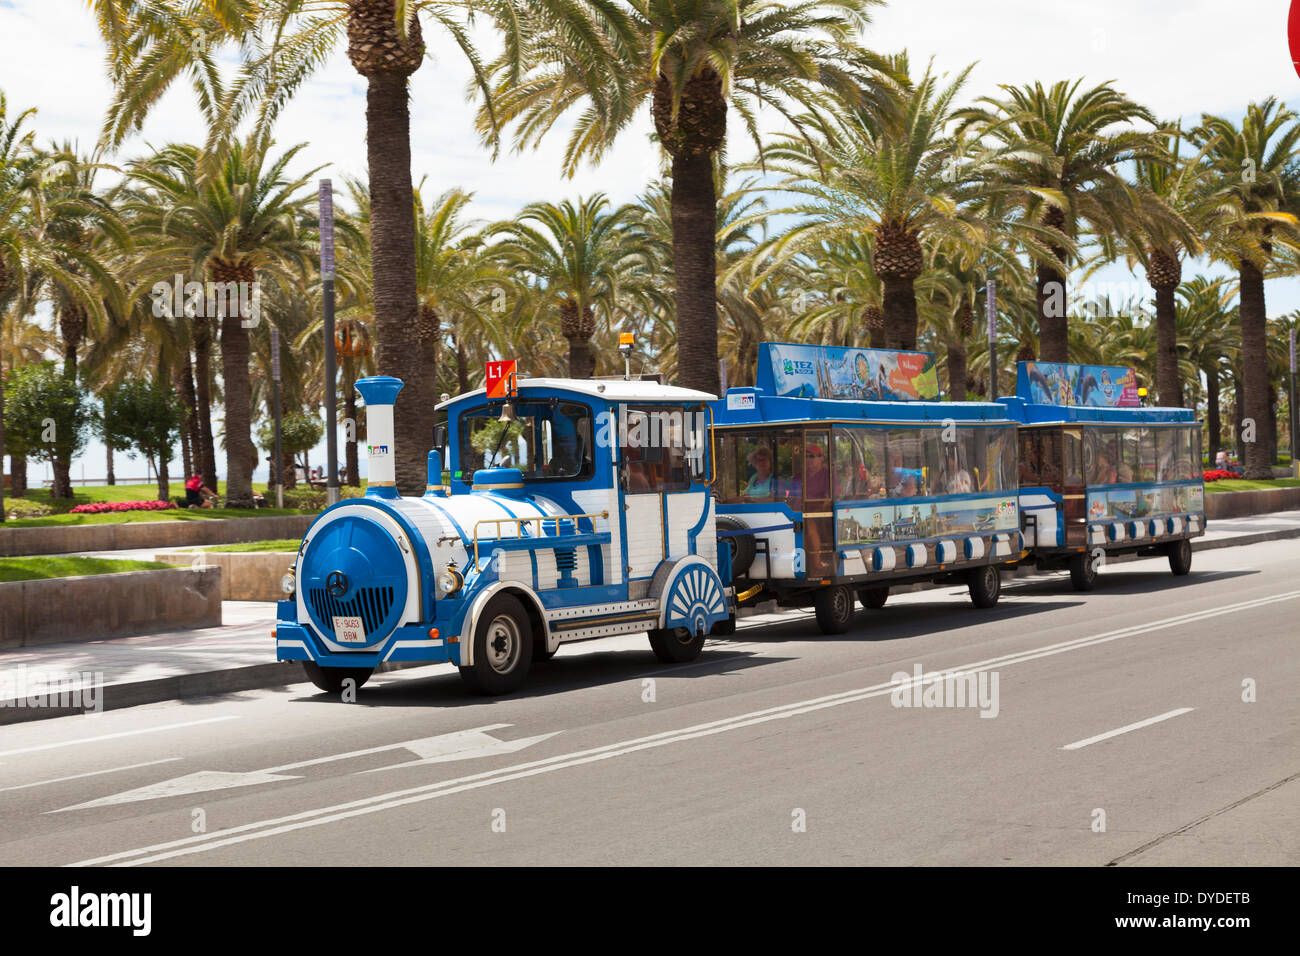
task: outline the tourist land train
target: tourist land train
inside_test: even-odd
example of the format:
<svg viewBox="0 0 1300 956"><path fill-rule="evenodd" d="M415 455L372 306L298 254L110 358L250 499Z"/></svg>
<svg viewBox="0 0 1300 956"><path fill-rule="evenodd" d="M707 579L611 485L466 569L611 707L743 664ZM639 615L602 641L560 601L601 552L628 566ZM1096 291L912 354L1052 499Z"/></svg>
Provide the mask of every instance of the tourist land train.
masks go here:
<svg viewBox="0 0 1300 956"><path fill-rule="evenodd" d="M393 409L403 383L390 377L367 377L356 384L366 406L369 471L366 495L330 506L311 526L285 579L274 633L279 660L299 660L318 688L337 693L350 678L358 687L384 662L452 662L477 693L505 694L521 686L531 667L569 641L645 632L658 659L675 664L696 659L708 636L734 633L736 619L761 607L812 607L825 633L843 633L853 625L855 601L879 609L894 586L928 581L965 583L976 608L997 604L1003 571L1021 564L1068 571L1076 589L1091 590L1107 554L1166 555L1176 576L1191 569L1191 539L1205 530L1199 427L1191 410L1142 407L1133 369L1021 362L1016 396L990 402L940 402L933 357L927 353L763 343L756 384L717 396L632 377L586 380L517 377L512 362L490 364L487 387L441 403L423 496L401 497L394 482Z"/></svg>

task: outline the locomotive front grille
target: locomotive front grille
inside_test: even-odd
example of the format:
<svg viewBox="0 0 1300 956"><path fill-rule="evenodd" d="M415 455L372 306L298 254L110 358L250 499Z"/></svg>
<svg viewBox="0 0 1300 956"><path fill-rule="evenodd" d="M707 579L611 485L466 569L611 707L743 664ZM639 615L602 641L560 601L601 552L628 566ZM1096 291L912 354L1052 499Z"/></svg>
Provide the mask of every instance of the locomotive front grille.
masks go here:
<svg viewBox="0 0 1300 956"><path fill-rule="evenodd" d="M361 588L350 600L342 601L334 597L323 587L310 588L308 598L317 619L324 626L330 625L334 617L361 617L367 635L373 634L388 617L394 598L394 588L390 586Z"/></svg>

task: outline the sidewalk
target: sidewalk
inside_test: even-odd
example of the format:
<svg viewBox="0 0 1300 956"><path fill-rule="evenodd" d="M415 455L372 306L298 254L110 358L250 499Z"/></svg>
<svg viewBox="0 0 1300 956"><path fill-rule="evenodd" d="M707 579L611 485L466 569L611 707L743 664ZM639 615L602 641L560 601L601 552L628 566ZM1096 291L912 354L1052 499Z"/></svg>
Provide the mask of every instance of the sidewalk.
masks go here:
<svg viewBox="0 0 1300 956"><path fill-rule="evenodd" d="M18 706L16 688L24 688L26 696L41 693L38 678L65 680L81 674L65 686L72 689L103 681L94 705L109 709L303 682L304 678L297 663L275 661L270 632L276 612L272 603L223 601L223 626L84 643L57 644L0 652L0 724L79 713L84 706L50 707ZM1206 535L1193 541L1194 552L1300 537L1300 510L1211 522Z"/></svg>

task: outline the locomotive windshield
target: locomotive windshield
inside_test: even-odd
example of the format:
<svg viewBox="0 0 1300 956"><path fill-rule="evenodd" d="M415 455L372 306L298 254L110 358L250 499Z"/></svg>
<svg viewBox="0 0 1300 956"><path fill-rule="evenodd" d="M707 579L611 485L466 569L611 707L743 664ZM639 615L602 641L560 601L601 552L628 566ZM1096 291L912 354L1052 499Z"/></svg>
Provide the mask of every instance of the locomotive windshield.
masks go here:
<svg viewBox="0 0 1300 956"><path fill-rule="evenodd" d="M581 480L593 474L592 416L589 407L578 403L520 402L515 404L514 421L500 421L502 405L480 407L466 412L460 418L458 467L462 480L469 481L476 469L492 467L519 468L525 481L552 480Z"/></svg>

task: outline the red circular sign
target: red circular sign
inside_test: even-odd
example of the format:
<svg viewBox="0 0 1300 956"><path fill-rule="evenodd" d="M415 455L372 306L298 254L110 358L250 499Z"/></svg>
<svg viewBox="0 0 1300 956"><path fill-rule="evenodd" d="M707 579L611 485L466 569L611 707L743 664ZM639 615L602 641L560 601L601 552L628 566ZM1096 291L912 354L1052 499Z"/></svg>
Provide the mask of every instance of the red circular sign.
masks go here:
<svg viewBox="0 0 1300 956"><path fill-rule="evenodd" d="M1292 0L1288 18L1288 34L1289 46L1293 61L1293 66L1300 76L1300 0Z"/></svg>

